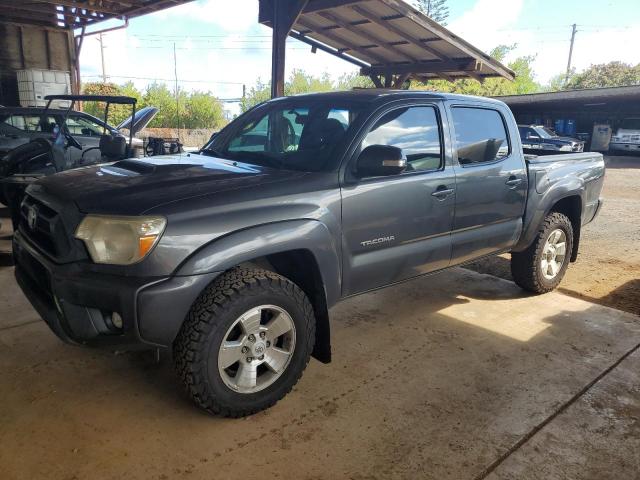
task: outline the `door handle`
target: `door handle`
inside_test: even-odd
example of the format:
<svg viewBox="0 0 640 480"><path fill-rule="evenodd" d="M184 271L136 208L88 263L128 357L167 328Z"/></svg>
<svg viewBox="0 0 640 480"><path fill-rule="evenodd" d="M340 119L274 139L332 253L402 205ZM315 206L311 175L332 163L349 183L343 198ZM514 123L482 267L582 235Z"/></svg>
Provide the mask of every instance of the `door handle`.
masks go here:
<svg viewBox="0 0 640 480"><path fill-rule="evenodd" d="M515 177L516 176L512 176L506 181L506 185L511 188L514 188L520 185L523 181L523 179Z"/></svg>
<svg viewBox="0 0 640 480"><path fill-rule="evenodd" d="M449 188L445 186L440 186L437 190L432 193L431 196L438 198L437 199L442 201L455 192L455 189Z"/></svg>

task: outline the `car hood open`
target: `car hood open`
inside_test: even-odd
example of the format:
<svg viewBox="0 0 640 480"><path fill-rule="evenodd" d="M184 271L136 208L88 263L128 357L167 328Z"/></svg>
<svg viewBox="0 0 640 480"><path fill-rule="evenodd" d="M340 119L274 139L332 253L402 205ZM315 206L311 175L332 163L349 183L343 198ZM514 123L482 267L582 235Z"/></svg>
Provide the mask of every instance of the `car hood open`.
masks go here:
<svg viewBox="0 0 640 480"><path fill-rule="evenodd" d="M155 117L159 110L157 107L148 106L143 108L136 112L135 116L130 116L122 122L115 128L118 130L132 130L132 134L135 135L146 127Z"/></svg>

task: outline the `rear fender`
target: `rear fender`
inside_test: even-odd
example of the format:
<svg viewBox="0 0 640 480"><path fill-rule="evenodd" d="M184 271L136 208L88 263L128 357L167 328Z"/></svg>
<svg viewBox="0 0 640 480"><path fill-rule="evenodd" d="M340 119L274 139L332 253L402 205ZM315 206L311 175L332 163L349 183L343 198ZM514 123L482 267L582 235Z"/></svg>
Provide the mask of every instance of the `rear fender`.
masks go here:
<svg viewBox="0 0 640 480"><path fill-rule="evenodd" d="M584 211L585 201L585 183L582 178L573 176L568 176L557 180L555 183L541 182L536 182L535 188L531 188L527 200L527 204L524 221L524 229L519 241L512 250L516 252L524 251L532 244L536 237L540 226L546 217L560 201L568 197L577 196L581 199L580 217ZM578 219L577 225L581 225L581 220Z"/></svg>

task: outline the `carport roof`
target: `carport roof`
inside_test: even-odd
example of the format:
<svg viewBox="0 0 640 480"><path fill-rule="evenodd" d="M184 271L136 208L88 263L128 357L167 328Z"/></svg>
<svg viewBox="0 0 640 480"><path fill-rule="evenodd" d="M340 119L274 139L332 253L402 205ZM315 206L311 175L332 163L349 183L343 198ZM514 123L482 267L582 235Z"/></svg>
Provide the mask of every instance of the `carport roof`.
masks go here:
<svg viewBox="0 0 640 480"><path fill-rule="evenodd" d="M598 106L615 103L640 102L640 85L629 86L586 89L539 93L534 94L517 95L494 97L504 102L511 107L523 107L544 106L549 108L562 107L573 107Z"/></svg>
<svg viewBox="0 0 640 480"><path fill-rule="evenodd" d="M514 72L401 0L308 0L292 28L291 36L360 66L362 75L378 76L400 75L423 79L443 78L449 80L468 78L482 80L488 77L502 77L512 80L515 76ZM261 23L271 26L270 9L265 7L261 12Z"/></svg>
<svg viewBox="0 0 640 480"><path fill-rule="evenodd" d="M190 2L194 0L0 0L0 22L11 22L61 28L82 28L108 19L125 19L132 18Z"/></svg>

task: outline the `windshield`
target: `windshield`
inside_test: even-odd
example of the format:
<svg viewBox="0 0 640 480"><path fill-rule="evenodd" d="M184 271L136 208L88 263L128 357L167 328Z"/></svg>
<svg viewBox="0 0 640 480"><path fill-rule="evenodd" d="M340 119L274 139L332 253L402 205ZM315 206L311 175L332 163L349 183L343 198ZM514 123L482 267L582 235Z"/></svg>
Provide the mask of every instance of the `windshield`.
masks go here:
<svg viewBox="0 0 640 480"><path fill-rule="evenodd" d="M305 171L323 171L330 166L335 147L345 138L347 132L362 109L351 105L336 104L332 105L325 102L298 102L270 102L234 121L202 149L202 153L233 160L278 168Z"/></svg>
<svg viewBox="0 0 640 480"><path fill-rule="evenodd" d="M559 136L552 130L546 127L540 126L538 127L534 127L535 132L542 138L554 138Z"/></svg>
<svg viewBox="0 0 640 480"><path fill-rule="evenodd" d="M640 130L640 118L636 118L632 119L624 119L621 124L620 127L621 129L632 130Z"/></svg>

